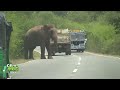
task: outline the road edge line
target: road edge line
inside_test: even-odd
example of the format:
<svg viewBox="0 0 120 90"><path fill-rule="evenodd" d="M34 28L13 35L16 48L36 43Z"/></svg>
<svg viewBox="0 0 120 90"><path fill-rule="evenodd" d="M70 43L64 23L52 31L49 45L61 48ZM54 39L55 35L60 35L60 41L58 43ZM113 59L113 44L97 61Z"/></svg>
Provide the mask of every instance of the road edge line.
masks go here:
<svg viewBox="0 0 120 90"><path fill-rule="evenodd" d="M95 53L86 51L85 53L86 53L99 56L107 57L111 58L115 58L120 59L120 57L107 55Z"/></svg>

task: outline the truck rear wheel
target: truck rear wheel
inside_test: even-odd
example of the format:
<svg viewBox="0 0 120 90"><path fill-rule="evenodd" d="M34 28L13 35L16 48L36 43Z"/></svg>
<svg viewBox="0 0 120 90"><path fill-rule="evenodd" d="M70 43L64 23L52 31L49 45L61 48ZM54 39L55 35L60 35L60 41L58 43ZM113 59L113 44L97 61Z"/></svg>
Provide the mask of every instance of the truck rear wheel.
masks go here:
<svg viewBox="0 0 120 90"><path fill-rule="evenodd" d="M82 54L84 51L85 50L82 50Z"/></svg>
<svg viewBox="0 0 120 90"><path fill-rule="evenodd" d="M69 55L71 55L71 49L69 52Z"/></svg>
<svg viewBox="0 0 120 90"><path fill-rule="evenodd" d="M80 49L78 49L77 52L80 52Z"/></svg>
<svg viewBox="0 0 120 90"><path fill-rule="evenodd" d="M68 55L68 52L64 53L67 55Z"/></svg>
<svg viewBox="0 0 120 90"><path fill-rule="evenodd" d="M68 54L71 55L71 52Z"/></svg>
<svg viewBox="0 0 120 90"><path fill-rule="evenodd" d="M67 55L71 55L71 49L70 51L66 51L65 54Z"/></svg>

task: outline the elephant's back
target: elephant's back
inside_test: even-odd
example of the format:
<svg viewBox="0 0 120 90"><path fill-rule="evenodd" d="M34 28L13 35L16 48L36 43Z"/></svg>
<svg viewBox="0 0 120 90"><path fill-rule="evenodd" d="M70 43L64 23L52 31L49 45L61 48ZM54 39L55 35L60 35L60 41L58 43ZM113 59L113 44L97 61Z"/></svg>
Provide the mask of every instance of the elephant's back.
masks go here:
<svg viewBox="0 0 120 90"><path fill-rule="evenodd" d="M39 26L35 26L27 31L28 35L30 33L32 33L36 32L41 31L43 26L41 25L37 25Z"/></svg>
<svg viewBox="0 0 120 90"><path fill-rule="evenodd" d="M27 31L26 36L36 36L38 33L39 32L43 31L42 30L43 25L42 27L42 25L37 25L39 26L36 26L32 28Z"/></svg>
<svg viewBox="0 0 120 90"><path fill-rule="evenodd" d="M38 42L41 42L41 38L42 38L44 32L42 30L42 25L38 25L40 26L36 26L28 30L25 36L25 42L28 44L32 45L36 45L37 43L37 45L41 43ZM41 32L42 32L42 33L41 34Z"/></svg>
<svg viewBox="0 0 120 90"><path fill-rule="evenodd" d="M39 26L35 26L28 31L35 31L42 30L43 26L44 25L37 25Z"/></svg>

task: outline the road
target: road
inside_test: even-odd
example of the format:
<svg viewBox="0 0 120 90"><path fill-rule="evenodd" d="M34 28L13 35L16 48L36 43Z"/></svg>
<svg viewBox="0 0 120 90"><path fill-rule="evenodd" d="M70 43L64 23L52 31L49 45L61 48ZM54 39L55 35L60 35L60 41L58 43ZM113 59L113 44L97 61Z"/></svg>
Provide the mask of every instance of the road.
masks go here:
<svg viewBox="0 0 120 90"><path fill-rule="evenodd" d="M46 59L32 60L22 64L18 64L20 70L19 71L15 73L11 72L10 77L11 75L11 79L120 79L120 58L116 57L110 56L101 55L87 52L81 53L77 53L75 50L74 52L73 50L72 55L66 55L63 53L57 53L56 56L53 56L53 59ZM39 51L39 48L36 48L36 51Z"/></svg>

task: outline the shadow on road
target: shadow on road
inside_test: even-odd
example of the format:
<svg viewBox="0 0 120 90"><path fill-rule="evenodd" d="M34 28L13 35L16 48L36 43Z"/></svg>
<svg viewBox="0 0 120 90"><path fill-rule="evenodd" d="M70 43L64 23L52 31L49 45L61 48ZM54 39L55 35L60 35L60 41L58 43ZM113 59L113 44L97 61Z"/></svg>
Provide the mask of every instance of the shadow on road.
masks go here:
<svg viewBox="0 0 120 90"><path fill-rule="evenodd" d="M57 53L54 55L52 56L68 56L70 55L66 55L65 52L60 52L62 53Z"/></svg>
<svg viewBox="0 0 120 90"><path fill-rule="evenodd" d="M67 56L63 53L58 53L53 56Z"/></svg>
<svg viewBox="0 0 120 90"><path fill-rule="evenodd" d="M85 53L83 52L77 52L76 50L72 50L71 53Z"/></svg>
<svg viewBox="0 0 120 90"><path fill-rule="evenodd" d="M63 51L62 53L57 53L53 56L68 56L70 55L66 55ZM74 53L78 53L76 54L81 53L81 54L85 52L77 52L76 50L72 50L71 53L71 54Z"/></svg>

